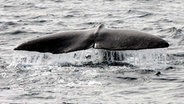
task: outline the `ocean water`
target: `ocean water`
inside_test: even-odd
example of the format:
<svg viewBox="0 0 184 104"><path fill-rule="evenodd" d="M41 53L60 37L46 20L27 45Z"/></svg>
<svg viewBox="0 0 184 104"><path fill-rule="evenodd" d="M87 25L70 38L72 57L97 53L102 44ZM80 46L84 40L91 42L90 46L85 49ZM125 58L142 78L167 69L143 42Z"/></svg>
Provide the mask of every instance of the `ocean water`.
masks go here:
<svg viewBox="0 0 184 104"><path fill-rule="evenodd" d="M184 4L182 0L0 0L0 104L184 104L184 11ZM104 24L106 28L131 29L146 32L160 37L169 42L170 47L166 49L158 49L130 51L107 52L104 50L97 50L91 49L83 51L78 51L73 53L61 54L57 55L48 53L28 52L19 52L12 50L18 45L30 39L64 31L88 29L101 25L99 24ZM102 61L102 56L107 54L108 63L104 64L96 64ZM113 56L123 56L119 58L121 64L114 64L112 63L118 60Z"/></svg>

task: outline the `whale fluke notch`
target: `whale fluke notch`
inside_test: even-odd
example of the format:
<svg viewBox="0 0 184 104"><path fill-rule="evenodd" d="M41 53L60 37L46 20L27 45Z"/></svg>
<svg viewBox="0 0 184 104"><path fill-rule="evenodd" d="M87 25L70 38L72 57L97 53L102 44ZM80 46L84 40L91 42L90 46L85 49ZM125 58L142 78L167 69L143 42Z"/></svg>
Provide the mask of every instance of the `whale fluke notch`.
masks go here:
<svg viewBox="0 0 184 104"><path fill-rule="evenodd" d="M105 27L104 24L100 24L97 28L94 33L95 35L96 36L101 29Z"/></svg>
<svg viewBox="0 0 184 104"><path fill-rule="evenodd" d="M137 31L131 30L127 30L109 29L105 28L103 24L102 24L97 27L99 28L95 28L88 30L82 30L66 32L63 32L56 34L35 39L31 40L27 42L23 43L14 49L15 50L24 50L31 51L44 52L48 52L56 54L70 52L80 50L84 50L90 48L102 49L113 50L136 50L143 49L160 48L164 48L169 46L168 42L156 36L149 34Z"/></svg>

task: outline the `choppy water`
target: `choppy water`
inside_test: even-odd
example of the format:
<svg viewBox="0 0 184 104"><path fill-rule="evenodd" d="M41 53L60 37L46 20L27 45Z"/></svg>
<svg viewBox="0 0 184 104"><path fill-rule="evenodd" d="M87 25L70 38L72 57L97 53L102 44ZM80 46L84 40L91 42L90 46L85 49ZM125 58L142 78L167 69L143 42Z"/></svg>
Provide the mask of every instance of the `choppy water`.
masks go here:
<svg viewBox="0 0 184 104"><path fill-rule="evenodd" d="M26 103L30 103L37 104L45 103L76 104L184 104L184 31L184 4L182 0L99 0L0 0L0 103L5 104L13 103L17 104ZM69 63L73 62L79 66L75 66L71 65L67 66L61 66L62 59L65 55L58 55L23 52L15 53L12 49L21 43L32 38L55 33L61 31L68 31L76 29L82 29L91 28L100 24L103 24L107 27L112 28L133 29L153 34L161 37L168 41L170 45L169 49L118 52L120 55L124 55L125 60L125 65L92 65L80 66L81 62L83 63L90 60L85 60L86 57L83 54L77 58L70 57ZM92 53L90 61L98 63L99 55ZM109 56L111 61L115 59ZM111 53L110 55L116 54L117 53ZM80 51L77 55L81 55ZM67 56L73 56L71 54ZM87 53L92 51L87 51Z"/></svg>

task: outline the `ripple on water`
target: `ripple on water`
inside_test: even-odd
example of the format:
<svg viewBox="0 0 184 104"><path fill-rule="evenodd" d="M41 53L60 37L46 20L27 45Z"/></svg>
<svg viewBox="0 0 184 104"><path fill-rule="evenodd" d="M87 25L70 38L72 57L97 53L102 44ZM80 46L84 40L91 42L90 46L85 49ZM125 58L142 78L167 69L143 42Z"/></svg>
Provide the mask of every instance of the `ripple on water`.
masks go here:
<svg viewBox="0 0 184 104"><path fill-rule="evenodd" d="M153 80L162 81L166 82L168 81L171 82L169 81L177 82L179 80L176 78L163 78L165 77L159 78L160 77L156 78L153 78Z"/></svg>
<svg viewBox="0 0 184 104"><path fill-rule="evenodd" d="M137 18L142 18L146 17L153 16L153 13L150 13L145 11L133 10L128 10L128 12L126 13L134 15L138 15Z"/></svg>
<svg viewBox="0 0 184 104"><path fill-rule="evenodd" d="M24 34L28 32L20 30L16 30L12 32L10 32L10 34L15 35L20 34Z"/></svg>
<svg viewBox="0 0 184 104"><path fill-rule="evenodd" d="M125 80L130 81L137 80L137 78L133 77L116 77L116 78Z"/></svg>

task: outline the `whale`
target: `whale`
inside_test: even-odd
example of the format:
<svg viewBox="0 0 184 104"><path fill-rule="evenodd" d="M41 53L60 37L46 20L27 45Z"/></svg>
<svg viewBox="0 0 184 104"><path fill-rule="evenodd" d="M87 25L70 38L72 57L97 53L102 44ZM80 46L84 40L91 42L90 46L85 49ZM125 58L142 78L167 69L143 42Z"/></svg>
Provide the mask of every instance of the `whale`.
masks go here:
<svg viewBox="0 0 184 104"><path fill-rule="evenodd" d="M160 48L164 48L169 47L169 43L161 38L157 36L150 34L138 31L132 30L114 29L106 28L102 23L100 26L90 29L79 30L60 32L62 33L58 33L51 35L45 36L30 40L19 45L15 48L13 49L16 50L33 51L45 53L46 52L57 54L66 53L75 51L84 50L91 48L99 49L112 50L116 51L117 50L134 50L147 49Z"/></svg>

